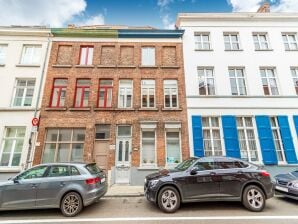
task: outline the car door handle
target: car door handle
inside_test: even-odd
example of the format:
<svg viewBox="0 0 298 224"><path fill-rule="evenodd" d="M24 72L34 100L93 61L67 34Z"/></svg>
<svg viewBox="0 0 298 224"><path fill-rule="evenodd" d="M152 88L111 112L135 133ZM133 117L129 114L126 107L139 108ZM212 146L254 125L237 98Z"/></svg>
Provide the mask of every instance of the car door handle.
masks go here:
<svg viewBox="0 0 298 224"><path fill-rule="evenodd" d="M64 187L65 185L64 181L63 183L62 181L60 184L61 187Z"/></svg>
<svg viewBox="0 0 298 224"><path fill-rule="evenodd" d="M238 174L243 174L243 171L237 171Z"/></svg>
<svg viewBox="0 0 298 224"><path fill-rule="evenodd" d="M216 173L214 172L210 172L211 177L212 176L216 175Z"/></svg>
<svg viewBox="0 0 298 224"><path fill-rule="evenodd" d="M34 189L37 188L37 184L33 184L30 186Z"/></svg>

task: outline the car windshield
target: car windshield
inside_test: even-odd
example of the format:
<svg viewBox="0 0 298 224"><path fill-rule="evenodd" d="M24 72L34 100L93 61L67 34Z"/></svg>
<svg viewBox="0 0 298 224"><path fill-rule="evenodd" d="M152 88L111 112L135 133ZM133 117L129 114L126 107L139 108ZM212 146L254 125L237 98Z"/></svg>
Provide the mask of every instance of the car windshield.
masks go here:
<svg viewBox="0 0 298 224"><path fill-rule="evenodd" d="M291 174L298 178L298 170L291 172Z"/></svg>
<svg viewBox="0 0 298 224"><path fill-rule="evenodd" d="M174 168L181 171L184 171L188 169L197 159L195 158L191 158L189 159L184 161L179 164Z"/></svg>
<svg viewBox="0 0 298 224"><path fill-rule="evenodd" d="M96 166L95 162L94 164L90 164L86 165L86 169L91 173L89 174L93 174L92 175L100 173L102 170Z"/></svg>

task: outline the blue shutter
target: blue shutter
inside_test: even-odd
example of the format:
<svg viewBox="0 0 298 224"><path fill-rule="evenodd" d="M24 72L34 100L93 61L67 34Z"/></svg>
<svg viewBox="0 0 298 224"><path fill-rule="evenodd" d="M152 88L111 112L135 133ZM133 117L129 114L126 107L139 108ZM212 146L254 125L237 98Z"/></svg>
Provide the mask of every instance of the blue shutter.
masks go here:
<svg viewBox="0 0 298 224"><path fill-rule="evenodd" d="M298 116L296 115L297 116L293 116L294 123L296 131L297 138L298 136Z"/></svg>
<svg viewBox="0 0 298 224"><path fill-rule="evenodd" d="M267 116L256 116L256 121L259 138L263 159L263 163L266 165L273 165L278 163L275 148L272 131L270 123L270 118Z"/></svg>
<svg viewBox="0 0 298 224"><path fill-rule="evenodd" d="M297 163L297 159L292 137L287 116L278 116L278 120L283 146L286 159L289 164L293 164Z"/></svg>
<svg viewBox="0 0 298 224"><path fill-rule="evenodd" d="M204 155L203 137L202 125L202 121L201 116L192 116L192 125L193 137L194 155L197 157L203 157Z"/></svg>
<svg viewBox="0 0 298 224"><path fill-rule="evenodd" d="M236 117L227 115L228 116L222 116L222 122L224 137L226 153L227 156L236 158L240 158L240 149L239 145L237 128L236 121Z"/></svg>

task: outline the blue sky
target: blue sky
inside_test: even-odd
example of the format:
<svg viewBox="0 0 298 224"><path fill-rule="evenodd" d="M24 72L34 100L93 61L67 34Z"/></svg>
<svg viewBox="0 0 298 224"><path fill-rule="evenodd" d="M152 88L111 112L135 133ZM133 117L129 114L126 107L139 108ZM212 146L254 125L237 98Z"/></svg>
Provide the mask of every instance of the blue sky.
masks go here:
<svg viewBox="0 0 298 224"><path fill-rule="evenodd" d="M15 25L44 25L50 27L64 27L68 24L74 24L79 26L84 25L98 25L107 24L128 25L143 26L147 25L159 28L174 28L177 13L183 12L255 12L265 0L0 0L0 8L6 10L1 10L0 17L0 25L4 26ZM298 12L298 0L268 0L271 4L271 12Z"/></svg>

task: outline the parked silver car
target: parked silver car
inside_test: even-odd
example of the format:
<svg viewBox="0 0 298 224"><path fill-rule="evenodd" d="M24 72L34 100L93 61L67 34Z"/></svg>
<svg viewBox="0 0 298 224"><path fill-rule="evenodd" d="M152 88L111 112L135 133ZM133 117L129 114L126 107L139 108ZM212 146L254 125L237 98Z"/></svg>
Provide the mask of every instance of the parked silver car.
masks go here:
<svg viewBox="0 0 298 224"><path fill-rule="evenodd" d="M107 191L107 183L105 173L97 167L95 163L88 164L80 163L53 163L51 164L41 164L23 172L6 182L0 184L0 210L13 210L51 208L60 208L63 215L70 217L77 215L83 208L99 200Z"/></svg>

